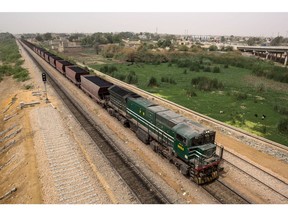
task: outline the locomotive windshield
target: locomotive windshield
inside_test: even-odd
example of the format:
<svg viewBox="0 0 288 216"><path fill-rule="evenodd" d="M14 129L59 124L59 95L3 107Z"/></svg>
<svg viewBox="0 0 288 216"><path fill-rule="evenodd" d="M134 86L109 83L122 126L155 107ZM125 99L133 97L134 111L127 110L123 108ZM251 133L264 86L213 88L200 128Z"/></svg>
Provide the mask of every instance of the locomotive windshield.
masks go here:
<svg viewBox="0 0 288 216"><path fill-rule="evenodd" d="M206 144L210 143L214 143L215 139L215 132L211 132L213 131L207 133L201 134L199 135L193 138L192 137L192 141L191 145L193 146L197 146Z"/></svg>

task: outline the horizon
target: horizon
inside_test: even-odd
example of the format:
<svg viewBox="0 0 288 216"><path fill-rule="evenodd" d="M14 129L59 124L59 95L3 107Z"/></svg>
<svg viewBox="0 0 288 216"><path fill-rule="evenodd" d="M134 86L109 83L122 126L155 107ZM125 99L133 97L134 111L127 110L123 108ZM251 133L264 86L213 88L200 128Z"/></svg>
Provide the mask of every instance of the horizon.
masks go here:
<svg viewBox="0 0 288 216"><path fill-rule="evenodd" d="M288 34L288 27L284 28L282 20L288 20L288 13L278 12L192 12L63 12L43 12L32 13L30 12L0 12L0 20L6 20L0 23L0 32L8 32L12 34L45 33L79 33L92 34L96 32L131 32L138 33L143 32L163 34L184 35L223 36L256 37L273 37L281 36L285 38Z"/></svg>

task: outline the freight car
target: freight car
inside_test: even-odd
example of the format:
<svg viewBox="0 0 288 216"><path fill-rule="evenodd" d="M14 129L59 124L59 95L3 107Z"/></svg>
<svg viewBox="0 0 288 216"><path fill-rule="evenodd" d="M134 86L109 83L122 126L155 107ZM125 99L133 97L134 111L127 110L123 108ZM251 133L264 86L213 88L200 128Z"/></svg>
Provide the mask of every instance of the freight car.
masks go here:
<svg viewBox="0 0 288 216"><path fill-rule="evenodd" d="M107 97L109 96L108 88L112 86L113 84L99 77L92 75L84 75L82 76L81 77L81 89L97 102L103 106L105 106Z"/></svg>
<svg viewBox="0 0 288 216"><path fill-rule="evenodd" d="M55 69L56 65L56 61L60 60L64 60L63 59L55 55L50 55L49 59L50 65L52 65Z"/></svg>
<svg viewBox="0 0 288 216"><path fill-rule="evenodd" d="M56 69L61 73L64 75L66 74L66 72L65 67L68 66L72 66L73 64L67 61L63 60L56 60Z"/></svg>
<svg viewBox="0 0 288 216"><path fill-rule="evenodd" d="M79 67L74 65L75 66L65 66L66 76L66 77L76 85L79 87L80 87L81 77L79 76L83 75L87 75L90 73L85 70Z"/></svg>
<svg viewBox="0 0 288 216"><path fill-rule="evenodd" d="M117 118L124 126L129 127L135 132L137 137L143 142L150 145L153 150L166 158L176 166L182 174L189 177L198 184L202 184L207 182L211 182L219 176L220 162L222 158L223 150L222 147L219 156L216 154L215 131L212 131L200 124L192 121L166 108L156 104L127 89L108 82L99 77L91 75L85 70L66 61L56 59L51 53L50 57L55 59L56 69L83 90L87 94L106 109L109 114ZM22 39L23 43L44 59L45 59L44 50ZM51 65L55 66L49 61Z"/></svg>

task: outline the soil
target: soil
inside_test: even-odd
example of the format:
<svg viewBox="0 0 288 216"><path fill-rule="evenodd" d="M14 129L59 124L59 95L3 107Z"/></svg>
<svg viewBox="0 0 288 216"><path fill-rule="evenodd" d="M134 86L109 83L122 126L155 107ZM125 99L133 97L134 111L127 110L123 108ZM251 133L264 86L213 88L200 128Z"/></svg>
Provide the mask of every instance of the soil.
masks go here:
<svg viewBox="0 0 288 216"><path fill-rule="evenodd" d="M34 107L22 109L19 108L19 104L22 100L26 102L35 101L35 97L32 96L32 90L24 90L24 86L31 82L18 83L10 77L5 77L0 86L0 131L7 129L16 124L17 126L10 131L2 135L0 138L3 138L21 128L21 132L14 137L0 143L1 148L15 140L17 142L8 149L0 154L0 166L5 165L0 171L1 176L0 189L0 198L10 191L14 188L18 189L9 196L3 198L0 203L20 203L24 204L33 203L42 203L41 187L35 154L35 151L32 139L33 137L33 133L30 125L28 112ZM7 109L15 94L17 99L13 105L4 113L2 112ZM4 121L5 115L13 115L16 111L17 115L6 121Z"/></svg>

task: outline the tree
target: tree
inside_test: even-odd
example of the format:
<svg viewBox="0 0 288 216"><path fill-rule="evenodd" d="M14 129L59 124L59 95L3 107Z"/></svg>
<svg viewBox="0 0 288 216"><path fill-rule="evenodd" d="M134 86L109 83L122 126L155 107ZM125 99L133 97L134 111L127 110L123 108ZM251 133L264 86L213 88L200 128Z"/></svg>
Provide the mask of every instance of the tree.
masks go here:
<svg viewBox="0 0 288 216"><path fill-rule="evenodd" d="M219 48L215 45L211 45L209 48L209 51L217 51L218 49Z"/></svg>
<svg viewBox="0 0 288 216"><path fill-rule="evenodd" d="M41 42L42 40L43 42L43 39L41 35L40 34L36 34L38 35L35 37L36 40Z"/></svg>
<svg viewBox="0 0 288 216"><path fill-rule="evenodd" d="M270 45L273 46L279 46L283 43L283 39L285 39L281 36L279 36L275 38L271 41Z"/></svg>
<svg viewBox="0 0 288 216"><path fill-rule="evenodd" d="M221 41L223 44L226 40L224 36L221 37Z"/></svg>
<svg viewBox="0 0 288 216"><path fill-rule="evenodd" d="M256 43L255 37L250 37L247 42L248 45L251 46L255 45Z"/></svg>
<svg viewBox="0 0 288 216"><path fill-rule="evenodd" d="M45 33L43 36L44 40L51 40L52 38L52 37L51 33Z"/></svg>
<svg viewBox="0 0 288 216"><path fill-rule="evenodd" d="M186 45L183 45L179 46L179 51L188 51L188 47Z"/></svg>
<svg viewBox="0 0 288 216"><path fill-rule="evenodd" d="M172 45L171 40L167 39L160 39L160 41L159 39L157 43L158 47L164 48L169 47Z"/></svg>

